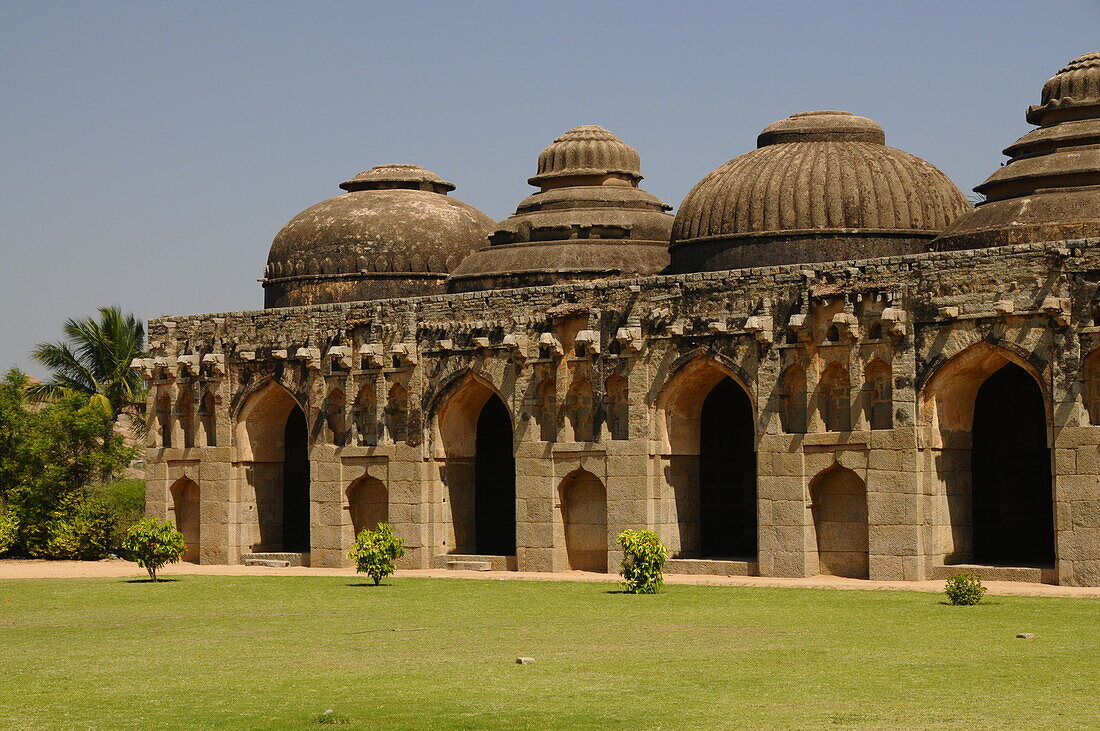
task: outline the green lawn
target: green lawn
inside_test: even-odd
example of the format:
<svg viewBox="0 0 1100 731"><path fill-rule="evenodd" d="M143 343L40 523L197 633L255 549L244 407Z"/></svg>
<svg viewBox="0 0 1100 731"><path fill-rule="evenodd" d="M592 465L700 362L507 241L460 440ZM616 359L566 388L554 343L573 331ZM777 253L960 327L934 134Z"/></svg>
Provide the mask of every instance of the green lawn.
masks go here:
<svg viewBox="0 0 1100 731"><path fill-rule="evenodd" d="M656 596L623 596L608 584L396 578L377 588L350 578L187 576L155 585L118 579L0 581L0 726L15 728L297 728L314 726L323 710L352 726L419 727L841 727L1100 727L1100 600L991 597L976 607L943 606L941 596L927 593L671 586ZM516 656L532 656L537 664L517 666ZM1014 638L1022 630L1039 635L1034 641Z"/></svg>

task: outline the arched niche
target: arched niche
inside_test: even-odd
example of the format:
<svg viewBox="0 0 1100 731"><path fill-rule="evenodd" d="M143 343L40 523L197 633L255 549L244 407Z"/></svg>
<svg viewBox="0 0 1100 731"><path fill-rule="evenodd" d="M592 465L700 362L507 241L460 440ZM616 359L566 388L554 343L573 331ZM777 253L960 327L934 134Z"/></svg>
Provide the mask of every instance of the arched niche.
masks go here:
<svg viewBox="0 0 1100 731"><path fill-rule="evenodd" d="M363 530L376 530L380 523L385 523L389 521L388 501L388 491L384 483L380 480L365 474L351 483L346 492L346 497L354 535L358 536Z"/></svg>
<svg viewBox="0 0 1100 731"><path fill-rule="evenodd" d="M182 560L188 562L199 563L201 542L200 495L199 485L187 477L182 477L174 482L169 489L170 502L169 511L177 530L183 535L186 547Z"/></svg>
<svg viewBox="0 0 1100 731"><path fill-rule="evenodd" d="M869 557L868 512L866 486L855 472L839 465L835 465L812 478L809 486L815 543L817 549L818 573L853 578L869 578Z"/></svg>
<svg viewBox="0 0 1100 731"><path fill-rule="evenodd" d="M893 421L892 371L890 366L880 358L874 357L868 364L864 372L863 404L867 423L872 430L881 430L893 428Z"/></svg>
<svg viewBox="0 0 1100 731"><path fill-rule="evenodd" d="M559 547L564 549L564 563L569 569L605 573L608 567L607 556L608 548L606 491L604 485L594 474L582 469L578 469L566 476L558 486L558 506L561 529Z"/></svg>
<svg viewBox="0 0 1100 731"><path fill-rule="evenodd" d="M714 359L699 355L676 371L661 390L657 400L657 436L664 452L675 455L698 455L700 440L700 424L699 419L705 398L718 383L725 378L730 378L742 388L749 400L755 415L756 410L751 391L740 376Z"/></svg>

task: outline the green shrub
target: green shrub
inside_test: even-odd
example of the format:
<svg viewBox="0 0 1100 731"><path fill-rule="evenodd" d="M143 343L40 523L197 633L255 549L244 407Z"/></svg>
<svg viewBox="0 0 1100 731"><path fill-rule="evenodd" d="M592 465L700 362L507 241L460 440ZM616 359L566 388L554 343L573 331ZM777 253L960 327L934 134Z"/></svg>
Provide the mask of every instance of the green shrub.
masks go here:
<svg viewBox="0 0 1100 731"><path fill-rule="evenodd" d="M639 594L652 594L657 592L663 583L663 567L668 557L668 549L660 540L655 532L647 530L627 530L620 533L617 540L624 552L620 568L620 572L624 579L622 587L626 593Z"/></svg>
<svg viewBox="0 0 1100 731"><path fill-rule="evenodd" d="M50 523L50 533L46 543L46 555L50 558L80 560L98 560L104 558L116 544L117 531L115 515L109 507L99 502L87 501L81 503L68 515L58 517Z"/></svg>
<svg viewBox="0 0 1100 731"><path fill-rule="evenodd" d="M11 550L15 544L18 533L18 521L16 516L6 509L0 508L0 557Z"/></svg>
<svg viewBox="0 0 1100 731"><path fill-rule="evenodd" d="M145 481L140 479L121 478L89 486L87 493L87 498L102 505L111 512L115 524L116 536L120 538L125 535L129 528L143 518L145 507Z"/></svg>
<svg viewBox="0 0 1100 731"><path fill-rule="evenodd" d="M974 605L980 602L987 590L982 585L981 580L978 576L967 574L959 574L951 577L946 581L945 592L950 603L954 605Z"/></svg>
<svg viewBox="0 0 1100 731"><path fill-rule="evenodd" d="M375 585L379 584L381 579L392 574L395 570L394 561L404 555L403 541L394 535L392 527L387 523L380 523L375 531L364 530L359 533L348 557L356 562L357 573L365 573L373 579Z"/></svg>
<svg viewBox="0 0 1100 731"><path fill-rule="evenodd" d="M129 558L137 562L139 566L146 568L152 581L157 582L157 572L167 564L179 561L186 548L184 536L168 521L162 523L153 519L143 519L134 524L128 531L122 543L123 549Z"/></svg>

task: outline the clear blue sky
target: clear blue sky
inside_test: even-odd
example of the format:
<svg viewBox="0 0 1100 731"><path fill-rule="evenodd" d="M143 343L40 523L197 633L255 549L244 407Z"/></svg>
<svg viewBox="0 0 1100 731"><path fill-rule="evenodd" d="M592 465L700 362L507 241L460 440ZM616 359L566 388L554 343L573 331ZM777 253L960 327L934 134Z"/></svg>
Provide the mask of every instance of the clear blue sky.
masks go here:
<svg viewBox="0 0 1100 731"><path fill-rule="evenodd" d="M27 354L34 342L59 338L62 320L114 302L144 317L261 307L260 277L271 238L292 215L338 191L338 183L377 163L419 163L459 185L455 195L500 219L525 195L538 151L564 130L585 123L603 124L640 151L646 188L674 206L707 171L754 146L756 134L769 122L806 109L843 109L871 117L885 127L888 143L930 160L967 191L1000 165L1000 150L1028 130L1023 111L1038 101L1042 83L1076 55L1100 49L1100 0L1024 2L536 2L89 2L80 4L6 1L0 13L0 370L17 364L40 376Z"/></svg>

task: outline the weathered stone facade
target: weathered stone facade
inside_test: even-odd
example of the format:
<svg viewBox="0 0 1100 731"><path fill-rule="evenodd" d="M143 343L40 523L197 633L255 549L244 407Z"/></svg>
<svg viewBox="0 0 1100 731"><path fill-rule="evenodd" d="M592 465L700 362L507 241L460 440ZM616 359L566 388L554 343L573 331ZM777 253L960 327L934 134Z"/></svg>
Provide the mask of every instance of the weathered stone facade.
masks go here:
<svg viewBox="0 0 1100 731"><path fill-rule="evenodd" d="M356 531L387 520L406 543L405 567L485 565L524 571L616 570L615 536L626 528L651 527L672 549L671 572L804 577L821 573L894 580L940 578L968 564L987 577L1100 586L1100 229L1091 237L830 261L589 281L172 318L150 322L150 357L137 363L149 379L148 513L174 519L202 563L239 563L249 553L306 553L313 566L342 566ZM833 230L848 248L860 231ZM895 241L878 226L874 241ZM611 168L584 174L609 177Z"/></svg>

